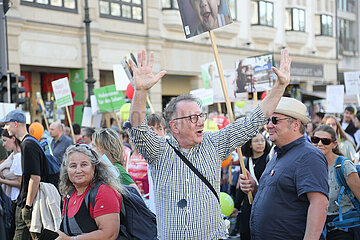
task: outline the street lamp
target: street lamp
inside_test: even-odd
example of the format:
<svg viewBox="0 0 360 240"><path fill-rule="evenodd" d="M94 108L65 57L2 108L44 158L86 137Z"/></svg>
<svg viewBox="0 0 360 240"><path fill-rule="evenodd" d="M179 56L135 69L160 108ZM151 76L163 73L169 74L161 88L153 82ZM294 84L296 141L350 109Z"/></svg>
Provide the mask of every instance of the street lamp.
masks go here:
<svg viewBox="0 0 360 240"><path fill-rule="evenodd" d="M88 97L86 102L88 106L91 106L90 97L93 94L94 84L96 81L93 76L92 58L91 49L90 29L90 25L91 21L89 17L89 13L88 0L85 0L85 19L84 19L86 34L87 57L87 65L88 75L87 73L88 78L84 81L87 83L88 87Z"/></svg>

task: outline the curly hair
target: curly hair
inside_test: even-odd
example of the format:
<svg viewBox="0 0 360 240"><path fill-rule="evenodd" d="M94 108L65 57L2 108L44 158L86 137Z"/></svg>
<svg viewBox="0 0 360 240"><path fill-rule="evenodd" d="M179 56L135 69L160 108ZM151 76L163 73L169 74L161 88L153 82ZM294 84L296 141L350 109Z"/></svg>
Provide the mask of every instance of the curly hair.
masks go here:
<svg viewBox="0 0 360 240"><path fill-rule="evenodd" d="M125 161L123 153L124 153L123 146L123 144L120 136L116 130L109 128L104 128L106 129L101 129L94 132L92 136L92 138L96 146L96 148L98 148L109 158L112 163L116 162L122 165L123 165Z"/></svg>
<svg viewBox="0 0 360 240"><path fill-rule="evenodd" d="M127 192L125 188L121 185L119 179L113 172L111 168L112 166L100 160L100 159L96 152L90 149L87 145L83 144L76 144L68 147L64 155L62 165L61 164L59 189L62 196L65 197L69 192L75 188L74 184L70 180L68 174L68 166L70 158L73 153L81 153L85 155L89 158L91 165L95 167L94 175L90 184L95 184L99 182L102 182L107 185L116 190L122 194Z"/></svg>

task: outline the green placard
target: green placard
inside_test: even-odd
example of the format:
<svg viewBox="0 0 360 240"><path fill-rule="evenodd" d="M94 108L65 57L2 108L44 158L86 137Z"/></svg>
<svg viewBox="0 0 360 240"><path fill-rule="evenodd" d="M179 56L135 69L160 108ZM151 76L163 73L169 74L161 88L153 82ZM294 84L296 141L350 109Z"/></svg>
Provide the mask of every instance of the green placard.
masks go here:
<svg viewBox="0 0 360 240"><path fill-rule="evenodd" d="M125 102L122 91L116 91L115 85L110 85L105 87L94 89L94 93L97 99L98 105L101 113L102 112L112 112L112 111L120 109L120 108Z"/></svg>
<svg viewBox="0 0 360 240"><path fill-rule="evenodd" d="M77 123L81 125L82 117L83 113L84 97L84 80L83 73L84 73L83 69L78 69L80 70L71 70L70 73L70 86L73 97L73 101L74 103L71 107L71 111L72 119L73 123Z"/></svg>

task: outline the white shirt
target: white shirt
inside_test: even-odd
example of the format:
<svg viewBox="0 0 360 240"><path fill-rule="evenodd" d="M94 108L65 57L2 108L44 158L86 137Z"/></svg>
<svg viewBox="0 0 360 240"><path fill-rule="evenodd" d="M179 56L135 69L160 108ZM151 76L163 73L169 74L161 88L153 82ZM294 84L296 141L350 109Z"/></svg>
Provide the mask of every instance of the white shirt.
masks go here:
<svg viewBox="0 0 360 240"><path fill-rule="evenodd" d="M21 159L21 152L16 153L18 154L11 154L13 158L13 160L12 164L10 168L10 172L12 172L17 176L22 176L22 172ZM16 187L12 187L10 196L11 200L16 200L20 192L20 189Z"/></svg>

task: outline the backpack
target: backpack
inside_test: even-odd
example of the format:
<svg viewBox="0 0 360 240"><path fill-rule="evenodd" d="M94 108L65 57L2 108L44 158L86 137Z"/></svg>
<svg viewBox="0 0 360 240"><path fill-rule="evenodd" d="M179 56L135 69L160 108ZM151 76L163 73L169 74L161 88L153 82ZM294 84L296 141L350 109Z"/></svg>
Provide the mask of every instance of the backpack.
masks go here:
<svg viewBox="0 0 360 240"><path fill-rule="evenodd" d="M41 143L35 138L31 136L25 138L25 140L29 139L35 142L42 150L43 151L48 163L48 180L47 182L51 183L56 187L58 187L59 177L60 172L61 164L58 160L52 153L50 146L46 140L42 141Z"/></svg>
<svg viewBox="0 0 360 240"><path fill-rule="evenodd" d="M338 196L339 216L335 217L332 221L327 223L325 226L340 228L347 232L351 228L355 227L360 226L360 206L359 201L355 198L346 182L343 172L343 162L348 159L344 156L340 156L336 158L335 169L335 176L338 183L340 187L340 191ZM354 208L349 211L345 213L342 213L341 203L342 197L344 193L350 198ZM359 176L360 178L360 165L355 165Z"/></svg>
<svg viewBox="0 0 360 240"><path fill-rule="evenodd" d="M141 240L145 239L150 240L157 239L157 234L156 217L154 213L149 210L142 198L135 188L129 186L123 185L128 191L124 194L122 194L122 203L120 215L120 226L119 235L117 239L128 239ZM90 190L90 203L93 208L95 204L95 200L99 187L104 183L100 182L93 186Z"/></svg>

